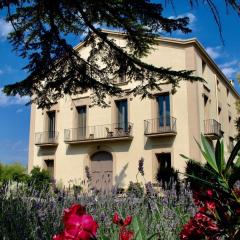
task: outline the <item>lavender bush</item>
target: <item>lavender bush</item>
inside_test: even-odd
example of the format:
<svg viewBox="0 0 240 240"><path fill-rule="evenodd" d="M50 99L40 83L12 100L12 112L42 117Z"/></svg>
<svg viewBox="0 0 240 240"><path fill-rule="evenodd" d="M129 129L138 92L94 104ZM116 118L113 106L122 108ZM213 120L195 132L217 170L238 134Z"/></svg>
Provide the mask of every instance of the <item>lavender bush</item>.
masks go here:
<svg viewBox="0 0 240 240"><path fill-rule="evenodd" d="M53 187L51 191L37 191L33 188L18 184L14 186L11 184L2 185L0 191L0 239L9 240L39 240L48 240L62 229L62 217L63 209L68 207L74 203L79 203L87 206L87 210L96 220L100 226L98 233L98 237L100 240L102 235L112 236L116 233L117 229L112 223L112 218L115 211L123 215L131 215L143 223L147 235L158 233L153 239L177 240L182 227L195 212L194 204L193 204L191 192L188 187L182 185L179 193L177 196L174 185L171 190L163 191L159 194L156 194L151 183L146 183L146 193L139 197L129 194L119 194L113 190L111 194L95 193L87 193L73 194L70 189L65 189L56 191Z"/></svg>

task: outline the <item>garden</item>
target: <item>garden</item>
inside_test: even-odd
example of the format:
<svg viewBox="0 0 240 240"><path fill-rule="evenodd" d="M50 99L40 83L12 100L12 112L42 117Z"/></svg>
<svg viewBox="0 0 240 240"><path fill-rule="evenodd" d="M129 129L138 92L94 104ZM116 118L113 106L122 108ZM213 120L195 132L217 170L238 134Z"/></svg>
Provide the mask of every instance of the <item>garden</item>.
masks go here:
<svg viewBox="0 0 240 240"><path fill-rule="evenodd" d="M176 172L172 171L172 177L161 179L161 190L157 191L153 184L149 182L143 186L139 183L134 183L124 192L114 189L109 193L98 192L93 190L86 192L83 187L76 186L72 188L60 188L56 182L52 181L45 171L35 167L30 175L12 182L1 180L0 197L0 238L6 240L44 239L63 240L101 239L106 240L130 240L161 239L170 240L174 239L187 240L216 240L227 239L240 240L240 160L239 156L240 142L236 144L229 158L225 160L223 142L218 141L214 150L203 136L200 148L206 161L205 165L188 158L184 180L176 179ZM140 159L138 169L140 174L144 176L144 161ZM90 184L90 180L81 184Z"/></svg>

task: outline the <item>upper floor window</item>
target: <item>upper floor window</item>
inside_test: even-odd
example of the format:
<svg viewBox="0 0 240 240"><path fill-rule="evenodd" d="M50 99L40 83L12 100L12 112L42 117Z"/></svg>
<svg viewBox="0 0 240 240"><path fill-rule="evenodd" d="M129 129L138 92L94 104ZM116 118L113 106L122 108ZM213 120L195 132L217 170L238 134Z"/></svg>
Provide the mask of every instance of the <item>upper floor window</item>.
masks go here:
<svg viewBox="0 0 240 240"><path fill-rule="evenodd" d="M117 122L119 126L117 127L124 128L122 129L127 130L128 128L128 104L127 99L122 100L116 101L117 113L117 121L119 122Z"/></svg>
<svg viewBox="0 0 240 240"><path fill-rule="evenodd" d="M48 113L47 111L48 123L48 134L49 136L47 137L51 138L55 138L56 124L56 112L54 111L49 111Z"/></svg>
<svg viewBox="0 0 240 240"><path fill-rule="evenodd" d="M206 67L206 63L203 59L202 61L202 74L204 74Z"/></svg>
<svg viewBox="0 0 240 240"><path fill-rule="evenodd" d="M87 109L85 105L83 106L81 106L77 107L78 119L77 118L78 123L77 121L78 127L78 133L80 136L78 137L84 137L86 134L86 117Z"/></svg>
<svg viewBox="0 0 240 240"><path fill-rule="evenodd" d="M170 126L170 98L169 93L168 93L161 95L157 96L156 100L157 100L158 115L159 121L159 126Z"/></svg>
<svg viewBox="0 0 240 240"><path fill-rule="evenodd" d="M220 83L218 79L217 80L217 90L220 91Z"/></svg>
<svg viewBox="0 0 240 240"><path fill-rule="evenodd" d="M229 88L226 88L227 96L228 98L229 94Z"/></svg>

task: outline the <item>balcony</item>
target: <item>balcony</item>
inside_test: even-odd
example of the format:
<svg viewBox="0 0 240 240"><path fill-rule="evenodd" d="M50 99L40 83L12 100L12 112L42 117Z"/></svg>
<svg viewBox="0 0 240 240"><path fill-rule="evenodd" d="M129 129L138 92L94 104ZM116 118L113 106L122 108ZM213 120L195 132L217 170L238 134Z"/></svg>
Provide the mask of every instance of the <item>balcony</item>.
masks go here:
<svg viewBox="0 0 240 240"><path fill-rule="evenodd" d="M213 140L216 139L222 138L220 137L222 136L221 129L221 124L214 119L206 119L208 120L204 120L204 134L207 138L208 137Z"/></svg>
<svg viewBox="0 0 240 240"><path fill-rule="evenodd" d="M41 132L35 133L35 145L40 146L57 146L58 144L58 132L52 131L44 131L46 132Z"/></svg>
<svg viewBox="0 0 240 240"><path fill-rule="evenodd" d="M144 121L144 132L146 136L150 137L169 136L174 136L177 134L176 125L176 118L172 117L168 116L170 117L165 116L167 117L162 117L153 119L149 119Z"/></svg>
<svg viewBox="0 0 240 240"><path fill-rule="evenodd" d="M117 123L113 124L110 124L91 126L77 128L69 129L65 129L64 135L64 139L65 143L71 144L86 143L95 142L110 141L131 140L133 139L132 132L133 125L134 124L130 123L123 124Z"/></svg>

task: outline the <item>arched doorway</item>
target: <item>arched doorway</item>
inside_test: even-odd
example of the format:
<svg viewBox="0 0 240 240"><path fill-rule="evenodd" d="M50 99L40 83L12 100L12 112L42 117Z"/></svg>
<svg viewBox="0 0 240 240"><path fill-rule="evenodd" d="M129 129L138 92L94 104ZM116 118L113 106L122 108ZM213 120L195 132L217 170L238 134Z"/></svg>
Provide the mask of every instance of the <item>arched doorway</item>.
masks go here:
<svg viewBox="0 0 240 240"><path fill-rule="evenodd" d="M108 152L104 151L100 151L95 153L91 156L91 169L92 183L92 187L98 190L105 191L110 191L112 187L112 179L113 165L113 161L112 154Z"/></svg>

